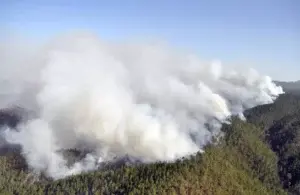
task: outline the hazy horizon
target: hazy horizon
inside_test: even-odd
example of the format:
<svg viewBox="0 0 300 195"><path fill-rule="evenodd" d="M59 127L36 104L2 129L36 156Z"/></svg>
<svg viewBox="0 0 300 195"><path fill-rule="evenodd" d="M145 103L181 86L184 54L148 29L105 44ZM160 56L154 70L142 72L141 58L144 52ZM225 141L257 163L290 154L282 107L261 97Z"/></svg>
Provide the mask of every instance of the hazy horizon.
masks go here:
<svg viewBox="0 0 300 195"><path fill-rule="evenodd" d="M270 75L275 80L291 81L300 79L298 75L299 70L299 61L300 46L299 42L300 38L299 26L300 22L300 2L295 0L285 0L246 1L229 0L225 2L217 1L179 1L175 2L167 0L162 2L158 1L138 1L130 0L125 2L115 1L96 1L92 0L82 1L57 1L15 0L11 1L5 0L1 2L0 10L2 34L14 34L33 39L38 42L50 39L54 36L67 32L80 30L95 33L104 40L119 41L129 41L133 40L148 41L154 40L166 43L174 47L197 55L202 59L208 60L219 59L228 64L244 64L252 67L264 74Z"/></svg>

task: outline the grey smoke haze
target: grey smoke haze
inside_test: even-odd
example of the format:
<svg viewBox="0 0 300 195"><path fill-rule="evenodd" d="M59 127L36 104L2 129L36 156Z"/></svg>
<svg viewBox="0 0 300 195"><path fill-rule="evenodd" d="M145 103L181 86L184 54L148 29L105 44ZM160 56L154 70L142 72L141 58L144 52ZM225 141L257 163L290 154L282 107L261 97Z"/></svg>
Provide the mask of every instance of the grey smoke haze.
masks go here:
<svg viewBox="0 0 300 195"><path fill-rule="evenodd" d="M261 104L273 102L279 94L283 93L282 89L274 84L270 77L261 75L254 70L242 69L238 71L223 67L220 61L203 62L193 55L182 54L163 46L122 43L110 43L103 41L92 35L68 35L57 39L41 48L29 49L24 45L9 48L1 46L0 91L0 109L16 105L23 107L30 111L31 116L17 127L18 131L6 129L2 135L9 143L22 145L22 153L26 159L29 167L38 173L44 172L47 176L57 179L97 168L98 163L108 161L116 157L129 156L144 162L151 162L160 160L169 161L192 154L200 150L212 137L220 132L221 122L225 121L227 117L233 114L241 114L246 109ZM87 149L91 152L82 160L71 166L67 166L67 160L59 151L65 149ZM206 129L208 123L211 129Z"/></svg>

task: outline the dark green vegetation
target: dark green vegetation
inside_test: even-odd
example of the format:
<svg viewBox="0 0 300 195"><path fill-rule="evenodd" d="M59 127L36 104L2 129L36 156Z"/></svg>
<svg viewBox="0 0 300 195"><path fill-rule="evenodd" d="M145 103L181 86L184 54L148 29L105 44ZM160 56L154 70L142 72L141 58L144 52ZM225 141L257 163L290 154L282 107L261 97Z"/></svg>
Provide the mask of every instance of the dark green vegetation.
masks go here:
<svg viewBox="0 0 300 195"><path fill-rule="evenodd" d="M300 95L296 94L290 93L283 95L273 104L260 106L250 110L246 112L246 114L248 121L255 124L263 129L265 133L265 142L269 144L272 149L276 153L279 158L278 165L278 170L281 180L283 187L293 194L300 194Z"/></svg>
<svg viewBox="0 0 300 195"><path fill-rule="evenodd" d="M108 194L214 194L218 195L263 194L300 194L300 97L294 94L284 94L273 104L265 105L254 108L245 113L249 122L244 122L236 118L232 118L232 125L223 125L224 136L219 143L207 146L203 154L198 154L190 158L182 159L172 163L159 163L131 166L121 166L79 175L56 181L36 180L33 175L28 174L23 160L19 154L18 149L5 151L5 155L0 156L0 194Z"/></svg>
<svg viewBox="0 0 300 195"><path fill-rule="evenodd" d="M258 128L250 124L245 123L237 119L233 119L232 126L224 126L224 130L227 134L218 146L207 146L205 154L198 154L188 159L183 159L173 163L158 163L146 165L140 165L133 167L122 166L118 168L105 170L84 174L53 182L32 182L34 178L26 176L26 171L22 169L22 159L17 155L13 153L0 158L1 167L0 172L0 191L4 194L88 194L89 191L93 194L218 194L222 195L243 194L286 194L278 187L280 183L277 171L277 157L262 140L263 132Z"/></svg>

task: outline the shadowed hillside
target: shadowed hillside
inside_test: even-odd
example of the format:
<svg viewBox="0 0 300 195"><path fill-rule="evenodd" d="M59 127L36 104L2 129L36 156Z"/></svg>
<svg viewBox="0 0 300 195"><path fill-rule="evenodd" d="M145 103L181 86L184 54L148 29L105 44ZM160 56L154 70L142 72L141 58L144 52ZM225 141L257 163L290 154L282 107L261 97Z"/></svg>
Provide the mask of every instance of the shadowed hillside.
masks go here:
<svg viewBox="0 0 300 195"><path fill-rule="evenodd" d="M265 142L269 144L273 151L276 152L279 158L278 165L278 172L280 176L283 187L288 190L293 194L300 194L300 123L300 95L299 97L300 82L295 82L291 83L285 82L281 82L286 94L280 96L274 104L264 105L256 107L250 110L246 111L246 116L248 121L257 125L264 129L265 133Z"/></svg>
<svg viewBox="0 0 300 195"><path fill-rule="evenodd" d="M290 82L279 81L275 81L273 82L280 86L282 86L285 92L296 94L300 94L300 81Z"/></svg>

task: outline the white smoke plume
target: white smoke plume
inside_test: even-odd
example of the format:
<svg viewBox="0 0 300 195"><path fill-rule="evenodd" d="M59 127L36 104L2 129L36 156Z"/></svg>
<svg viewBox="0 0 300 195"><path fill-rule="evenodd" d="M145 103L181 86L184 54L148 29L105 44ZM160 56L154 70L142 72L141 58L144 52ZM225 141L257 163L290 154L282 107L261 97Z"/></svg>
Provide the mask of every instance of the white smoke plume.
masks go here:
<svg viewBox="0 0 300 195"><path fill-rule="evenodd" d="M222 66L220 62L216 61L209 63L203 62L193 55L180 54L168 48L157 45L151 45L120 43L107 43L92 35L69 35L58 39L39 49L27 49L23 44L22 49L1 47L0 108L4 108L17 105L28 110L33 114L21 123L16 130L7 129L3 134L7 142L21 145L23 154L27 161L29 167L38 173L43 173L50 177L57 179L85 171L96 169L99 162L111 161L114 157L130 156L143 162L164 161L169 161L201 151L204 145L220 132L221 122L225 121L231 114L241 114L246 109L261 104L273 102L279 94L283 93L282 89L276 86L268 76L263 76L252 70L235 71ZM66 149L87 150L91 151L85 158L70 166L60 151Z"/></svg>

